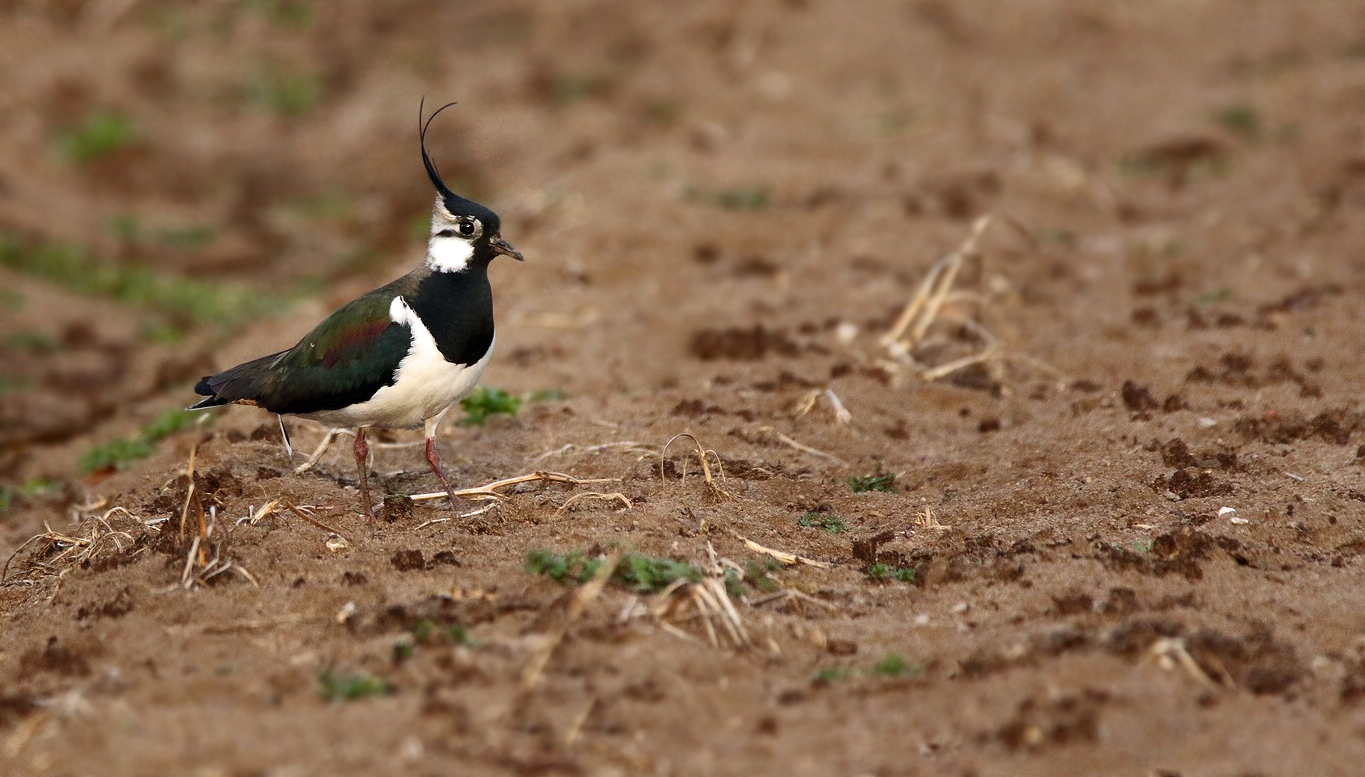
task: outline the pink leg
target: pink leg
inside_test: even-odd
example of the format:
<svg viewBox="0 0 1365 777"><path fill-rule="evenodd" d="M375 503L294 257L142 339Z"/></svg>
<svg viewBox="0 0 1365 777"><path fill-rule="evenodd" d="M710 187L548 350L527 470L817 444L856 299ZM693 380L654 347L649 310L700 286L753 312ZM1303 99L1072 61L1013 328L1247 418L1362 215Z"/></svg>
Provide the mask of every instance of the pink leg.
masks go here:
<svg viewBox="0 0 1365 777"><path fill-rule="evenodd" d="M458 509L458 505L451 486L441 467L438 454L435 445L434 437L428 437L426 440L426 459L432 470L437 476L442 486L445 490L451 502L452 506Z"/></svg>
<svg viewBox="0 0 1365 777"><path fill-rule="evenodd" d="M450 484L443 471L435 445L435 438L436 430L446 411L442 411L441 413L425 422L426 452L426 459L436 476L447 493L453 507L458 510L459 507Z"/></svg>
<svg viewBox="0 0 1365 777"><path fill-rule="evenodd" d="M354 446L354 453L359 473L361 496L365 509L365 513L371 522L375 520L368 484L368 458L369 450L366 440L366 427L358 427L356 433L356 438Z"/></svg>

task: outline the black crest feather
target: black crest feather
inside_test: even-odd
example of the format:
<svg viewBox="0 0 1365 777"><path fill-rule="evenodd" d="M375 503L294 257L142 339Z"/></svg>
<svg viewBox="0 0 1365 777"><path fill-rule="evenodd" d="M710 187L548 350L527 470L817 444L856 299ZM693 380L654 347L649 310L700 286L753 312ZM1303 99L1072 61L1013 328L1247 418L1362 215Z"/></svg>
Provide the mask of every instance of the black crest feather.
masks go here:
<svg viewBox="0 0 1365 777"><path fill-rule="evenodd" d="M434 119L443 111L457 103L448 103L424 118L424 99L419 105L419 140L423 162L428 175L444 205L445 210L453 217L470 216L481 219L489 236L496 236L500 229L500 220L494 212L484 206L456 194L445 184L429 154L425 141L427 132Z"/></svg>
<svg viewBox="0 0 1365 777"><path fill-rule="evenodd" d="M456 102L450 102L434 111L429 117L423 118L424 110L424 97L419 104L419 140L423 162L427 173L432 183L443 198L459 198L446 185L441 178L438 171L429 154L425 143L425 139L429 126L440 113L448 108L457 104Z"/></svg>

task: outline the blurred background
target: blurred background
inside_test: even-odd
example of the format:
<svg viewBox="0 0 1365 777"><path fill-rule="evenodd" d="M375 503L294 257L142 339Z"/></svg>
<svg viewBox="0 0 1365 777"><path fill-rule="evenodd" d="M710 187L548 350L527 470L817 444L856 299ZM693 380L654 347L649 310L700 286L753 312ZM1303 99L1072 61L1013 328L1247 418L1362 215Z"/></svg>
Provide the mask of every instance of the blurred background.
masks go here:
<svg viewBox="0 0 1365 777"><path fill-rule="evenodd" d="M677 386L691 320L873 323L891 316L926 263L957 243L974 216L1001 211L1025 225L1033 241L1005 240L1000 250L1045 277L1070 277L1069 291L1045 290L1021 274L1000 276L1010 292L1054 302L1115 269L1166 283L1179 256L1246 257L1295 230L1285 213L1309 224L1362 197L1365 28L1352 4L1259 1L1121 4L1097 0L1000 2L768 0L750 3L301 1L11 0L0 14L0 463L11 496L61 478L124 465L120 451L90 451L123 440L144 455L147 423L173 429L188 421L164 414L184 403L197 376L265 350L285 347L330 308L404 272L419 260L432 194L420 168L416 137L418 103L461 102L433 127L431 150L452 187L502 213L506 236L527 254L526 266L494 268L507 368L490 380L583 392ZM1196 294L1230 287L1215 261L1186 267L1175 281ZM1054 343L1037 354L1067 367L1065 348ZM643 358L620 343L644 344L659 358Z"/></svg>
<svg viewBox="0 0 1365 777"><path fill-rule="evenodd" d="M462 0L0 0L0 559L0 752L39 773L352 774L1354 774L1365 755L1365 661L1361 648L1365 359L1365 3L1342 0ZM509 500L454 515L442 499L377 529L359 524L350 445L338 443L305 474L283 456L274 417L245 407L187 415L199 376L289 346L330 311L421 262L433 193L418 156L418 104L456 102L429 133L430 151L452 188L494 209L525 260L491 265L499 336L485 383L526 401L481 426L445 423L441 456L460 487L550 467L602 485L508 487ZM593 605L559 585L572 564L617 547L744 574L752 650L710 649L685 602L612 583ZM924 278L988 213L996 218L921 339L889 348L885 337ZM411 432L375 435L375 469L395 494L434 489ZM706 486L689 461L693 441L728 478ZM562 554L559 576L536 574L534 549ZM324 432L298 420L295 452L312 450ZM780 569L763 545L819 561ZM531 666L547 666L540 694L527 694ZM187 534L192 501L214 518Z"/></svg>

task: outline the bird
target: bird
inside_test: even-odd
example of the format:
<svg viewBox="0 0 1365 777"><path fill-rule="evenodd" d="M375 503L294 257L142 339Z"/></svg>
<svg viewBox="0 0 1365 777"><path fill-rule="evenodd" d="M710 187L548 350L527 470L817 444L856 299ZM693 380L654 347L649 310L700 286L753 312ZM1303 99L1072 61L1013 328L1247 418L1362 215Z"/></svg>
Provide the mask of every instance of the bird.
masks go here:
<svg viewBox="0 0 1365 777"><path fill-rule="evenodd" d="M198 410L231 404L255 406L277 414L304 417L334 426L356 428L354 451L365 515L373 522L374 510L369 493L366 432L368 428L425 428L425 458L454 505L455 495L443 470L435 444L436 430L447 411L473 390L489 362L495 342L493 298L487 270L492 260L501 255L523 262L523 255L502 237L500 217L491 209L456 194L444 183L428 150L426 135L436 116L456 103L447 103L423 120L424 101L419 105L418 138L424 168L436 192L424 262L407 274L340 307L290 348L251 360L201 379L193 389L202 399L187 409Z"/></svg>

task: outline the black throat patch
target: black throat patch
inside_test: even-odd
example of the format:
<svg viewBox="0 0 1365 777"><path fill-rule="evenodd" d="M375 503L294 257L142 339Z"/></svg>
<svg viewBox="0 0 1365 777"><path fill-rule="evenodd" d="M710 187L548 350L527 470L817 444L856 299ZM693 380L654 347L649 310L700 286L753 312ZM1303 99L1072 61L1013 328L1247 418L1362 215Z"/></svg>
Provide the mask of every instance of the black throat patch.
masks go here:
<svg viewBox="0 0 1365 777"><path fill-rule="evenodd" d="M494 338L494 325L492 292L485 267L473 261L466 271L455 273L433 273L422 280L414 294L407 300L410 307L431 333L442 356L452 364L471 365L482 359L488 352Z"/></svg>

